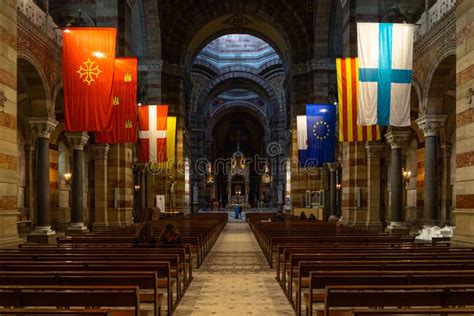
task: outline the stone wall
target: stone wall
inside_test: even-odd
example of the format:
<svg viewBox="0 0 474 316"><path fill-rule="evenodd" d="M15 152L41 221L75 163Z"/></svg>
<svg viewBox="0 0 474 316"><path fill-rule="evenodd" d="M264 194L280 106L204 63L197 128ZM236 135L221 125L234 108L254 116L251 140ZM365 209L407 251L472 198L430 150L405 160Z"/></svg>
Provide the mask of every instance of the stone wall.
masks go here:
<svg viewBox="0 0 474 316"><path fill-rule="evenodd" d="M0 245L4 246L5 244L18 242L18 237L16 224L18 215L17 204L17 176L16 172L17 168L17 121L16 123L17 111L16 107L17 99L17 77L16 73L17 69L17 21L16 0L8 0L0 2L0 31L3 35L0 39L0 106L4 107L0 113L0 213Z"/></svg>
<svg viewBox="0 0 474 316"><path fill-rule="evenodd" d="M456 11L456 36L457 40L456 63L456 82L457 86L456 93L456 116L457 114L456 125L456 208L454 212L456 227L455 234L453 238L454 241L465 243L474 243L474 155L473 147L474 145L474 118L472 106L466 97L469 91L474 85L474 18L474 2L467 0L458 0Z"/></svg>

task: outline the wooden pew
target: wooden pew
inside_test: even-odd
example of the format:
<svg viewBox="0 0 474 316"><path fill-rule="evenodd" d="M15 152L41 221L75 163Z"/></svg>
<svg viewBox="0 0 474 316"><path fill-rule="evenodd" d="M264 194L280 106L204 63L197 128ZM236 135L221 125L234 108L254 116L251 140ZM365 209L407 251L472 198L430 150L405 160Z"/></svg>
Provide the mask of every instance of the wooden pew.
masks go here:
<svg viewBox="0 0 474 316"><path fill-rule="evenodd" d="M428 315L432 316L435 315L439 316L444 315L457 315L470 316L474 315L474 308L452 307L454 308L420 308L402 309L404 308L397 309L393 308L389 309L356 309L352 311L352 316L368 316L385 315L389 316L402 315L411 315L409 316L418 315Z"/></svg>
<svg viewBox="0 0 474 316"><path fill-rule="evenodd" d="M446 307L469 306L474 306L474 285L468 284L466 285L434 285L428 287L424 285L370 286L330 286L326 287L326 294L324 306L324 315L329 316L332 308L349 308L347 315L351 315L350 309L362 307L375 307L379 308L386 307ZM343 313L337 312L337 316Z"/></svg>
<svg viewBox="0 0 474 316"><path fill-rule="evenodd" d="M34 316L38 315L57 316L108 316L112 315L111 311L107 309L75 309L71 310L67 309L41 309L37 308L33 309L9 308L0 308L0 315L11 315Z"/></svg>
<svg viewBox="0 0 474 316"><path fill-rule="evenodd" d="M288 292L288 296L291 301L293 280L298 274L298 266L300 261L368 261L383 261L418 260L429 260L433 261L440 260L458 262L461 260L474 260L474 252L459 251L459 252L452 251L448 253L446 251L436 252L421 252L417 253L400 251L391 252L382 250L382 251L366 253L367 252L356 252L358 251L343 253L325 252L307 254L295 253L290 255L289 265L284 265L282 276L282 288Z"/></svg>
<svg viewBox="0 0 474 316"><path fill-rule="evenodd" d="M46 285L51 286L55 285L60 286L87 286L91 285L110 286L137 286L140 290L140 298L141 302L149 302L153 303L153 310L155 315L161 315L161 303L163 295L158 293L158 278L156 272L116 271L105 271L101 272L87 271L74 272L68 271L50 271L46 272L38 271L21 272L17 271L0 271L0 286L15 286L20 285L41 286ZM153 293L142 293L142 290L151 290ZM167 313L171 315L171 309Z"/></svg>
<svg viewBox="0 0 474 316"><path fill-rule="evenodd" d="M114 313L113 307L126 307L132 309L131 311L121 310L116 313L119 315L130 315L141 316L140 306L139 289L135 286L31 286L17 286L0 286L0 306L16 308L35 307L46 307L81 308L89 306L104 307L111 309L112 316Z"/></svg>
<svg viewBox="0 0 474 316"><path fill-rule="evenodd" d="M123 261L118 262L98 261L77 262L59 261L44 261L40 262L16 261L10 261L8 262L0 262L0 271L28 271L32 272L51 271L102 271L100 272L111 271L115 273L119 273L122 271L145 271L157 273L158 278L164 278L168 301L167 306L169 312L172 312L178 301L174 302L170 275L170 267L168 262L153 261L147 262L132 262Z"/></svg>
<svg viewBox="0 0 474 316"><path fill-rule="evenodd" d="M310 273L317 271L323 272L324 271L331 272L356 271L418 271L443 272L445 271L474 270L474 261L461 263L449 261L440 262L424 261L402 260L397 262L389 261L379 261L337 262L329 261L323 262L300 262L299 274L296 286L296 302L295 306L298 316L301 312L302 293L304 288L310 288Z"/></svg>

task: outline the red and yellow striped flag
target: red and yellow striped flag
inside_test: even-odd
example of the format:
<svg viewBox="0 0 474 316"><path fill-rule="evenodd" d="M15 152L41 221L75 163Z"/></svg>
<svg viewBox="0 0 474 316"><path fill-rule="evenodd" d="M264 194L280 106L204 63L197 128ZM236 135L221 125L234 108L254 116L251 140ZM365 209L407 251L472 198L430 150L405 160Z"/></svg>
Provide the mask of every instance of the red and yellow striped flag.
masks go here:
<svg viewBox="0 0 474 316"><path fill-rule="evenodd" d="M380 127L375 125L371 126L365 126L357 125L358 97L358 58L337 58L336 60L339 106L339 141L344 142L375 141L381 139Z"/></svg>

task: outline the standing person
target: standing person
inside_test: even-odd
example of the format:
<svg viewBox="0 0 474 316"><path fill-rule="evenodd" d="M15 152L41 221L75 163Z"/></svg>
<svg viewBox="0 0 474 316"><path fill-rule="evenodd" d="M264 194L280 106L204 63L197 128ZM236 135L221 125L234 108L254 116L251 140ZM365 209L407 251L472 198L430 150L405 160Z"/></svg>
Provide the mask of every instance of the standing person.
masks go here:
<svg viewBox="0 0 474 316"><path fill-rule="evenodd" d="M160 235L159 240L159 244L164 246L173 245L178 245L182 243L179 233L179 231L177 227L172 223L168 223L163 230Z"/></svg>
<svg viewBox="0 0 474 316"><path fill-rule="evenodd" d="M240 213L241 213L241 209L240 204L237 204L234 209L234 214L235 212L234 219L239 219L241 218Z"/></svg>

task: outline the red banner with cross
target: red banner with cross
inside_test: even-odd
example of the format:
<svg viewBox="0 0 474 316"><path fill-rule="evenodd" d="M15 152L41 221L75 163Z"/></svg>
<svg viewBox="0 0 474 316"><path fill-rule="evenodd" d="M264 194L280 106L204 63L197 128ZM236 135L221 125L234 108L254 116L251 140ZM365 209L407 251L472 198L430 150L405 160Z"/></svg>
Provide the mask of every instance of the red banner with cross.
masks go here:
<svg viewBox="0 0 474 316"><path fill-rule="evenodd" d="M112 116L110 128L105 132L100 132L96 133L95 142L99 144L105 143L114 144L128 143L137 141L137 107L136 103L137 93L137 58L131 57L121 57L115 59L115 67L113 84L112 105Z"/></svg>
<svg viewBox="0 0 474 316"><path fill-rule="evenodd" d="M112 106L111 102L115 60L116 28L77 28L63 29L63 62L64 100L65 130L70 132L79 131L105 131L110 125L112 113Z"/></svg>
<svg viewBox="0 0 474 316"><path fill-rule="evenodd" d="M142 106L138 107L139 127L140 149L140 162L146 163L151 162L167 162L167 127L168 105L149 105L147 106Z"/></svg>

